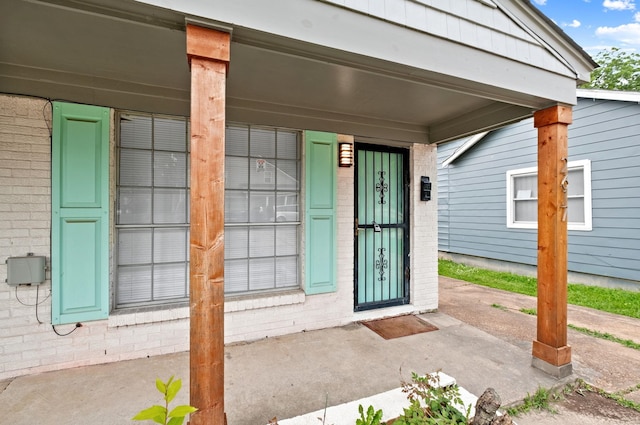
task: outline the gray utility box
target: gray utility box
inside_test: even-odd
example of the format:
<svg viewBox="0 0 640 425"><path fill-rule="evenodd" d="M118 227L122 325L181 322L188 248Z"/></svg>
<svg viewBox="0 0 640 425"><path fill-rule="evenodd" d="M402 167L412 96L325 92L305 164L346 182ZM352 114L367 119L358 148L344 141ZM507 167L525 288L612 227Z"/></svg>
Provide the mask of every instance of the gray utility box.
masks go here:
<svg viewBox="0 0 640 425"><path fill-rule="evenodd" d="M7 269L7 278L6 282L10 285L14 286L24 284L28 284L39 285L45 281L45 256L33 256L18 257L10 257L6 259Z"/></svg>

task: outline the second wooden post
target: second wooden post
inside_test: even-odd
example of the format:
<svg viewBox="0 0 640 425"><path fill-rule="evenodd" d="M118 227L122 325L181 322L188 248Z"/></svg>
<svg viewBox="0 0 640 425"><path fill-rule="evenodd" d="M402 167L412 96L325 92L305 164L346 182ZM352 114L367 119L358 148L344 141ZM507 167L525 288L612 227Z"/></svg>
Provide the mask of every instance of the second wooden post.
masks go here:
<svg viewBox="0 0 640 425"><path fill-rule="evenodd" d="M567 202L568 126L572 121L572 107L558 105L534 113L534 124L538 131L538 259L537 276L538 280L537 317L537 337L533 344L533 365L556 377L564 377L572 374L571 349L567 342L567 238Z"/></svg>

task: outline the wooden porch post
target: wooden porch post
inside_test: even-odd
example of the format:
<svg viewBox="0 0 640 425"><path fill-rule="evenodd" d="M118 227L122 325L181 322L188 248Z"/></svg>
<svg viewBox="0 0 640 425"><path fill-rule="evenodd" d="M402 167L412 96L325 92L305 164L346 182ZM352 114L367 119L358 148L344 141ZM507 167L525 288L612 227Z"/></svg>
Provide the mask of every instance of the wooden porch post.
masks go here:
<svg viewBox="0 0 640 425"><path fill-rule="evenodd" d="M187 54L191 69L191 160L190 227L190 404L200 409L189 419L192 425L221 425L225 423L224 404L224 216L225 88L230 52L230 34L188 24L186 29L187 41Z"/></svg>
<svg viewBox="0 0 640 425"><path fill-rule="evenodd" d="M537 276L538 280L537 317L537 339L533 343L533 365L556 377L564 377L572 374L571 349L567 344L567 188L568 125L572 122L572 107L558 105L534 113L534 125L538 130L538 259Z"/></svg>

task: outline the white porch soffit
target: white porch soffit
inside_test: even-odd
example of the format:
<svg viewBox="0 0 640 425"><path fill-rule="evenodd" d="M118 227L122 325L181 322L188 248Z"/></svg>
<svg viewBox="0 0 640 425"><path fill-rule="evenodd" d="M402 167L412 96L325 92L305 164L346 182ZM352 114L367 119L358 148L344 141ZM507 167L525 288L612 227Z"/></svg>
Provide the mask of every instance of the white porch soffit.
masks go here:
<svg viewBox="0 0 640 425"><path fill-rule="evenodd" d="M190 102L190 76L185 53L185 21L191 19L232 30L230 70L227 81L227 120L326 131L404 142L439 143L488 131L531 116L532 112L560 103L574 104L576 81L585 81L596 64L526 0L457 0L445 1L399 0L281 0L269 2L254 0L14 0L0 2L0 39L4 40L0 60L0 92L31 95L118 108L165 114L188 115Z"/></svg>

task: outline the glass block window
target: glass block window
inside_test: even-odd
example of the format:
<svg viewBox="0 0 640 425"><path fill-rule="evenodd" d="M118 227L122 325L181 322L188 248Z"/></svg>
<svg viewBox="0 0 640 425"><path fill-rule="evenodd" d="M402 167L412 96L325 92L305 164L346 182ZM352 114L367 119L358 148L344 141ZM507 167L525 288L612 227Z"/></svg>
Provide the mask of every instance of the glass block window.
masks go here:
<svg viewBox="0 0 640 425"><path fill-rule="evenodd" d="M251 126L228 126L226 133L225 201L225 293L241 293L295 287L299 286L298 257L299 253L298 236L300 221L299 203L300 189L300 133L295 131Z"/></svg>
<svg viewBox="0 0 640 425"><path fill-rule="evenodd" d="M189 126L186 118L123 113L119 117L119 130L117 158L116 233L117 238L115 303L117 308L188 300L189 290ZM299 263L300 133L295 131L271 128L233 125L226 129L225 206L225 293L231 294L299 287Z"/></svg>
<svg viewBox="0 0 640 425"><path fill-rule="evenodd" d="M520 228L537 228L537 203L538 199L537 186L537 167L507 171L507 227ZM568 230L592 230L591 191L591 165L589 160L568 162L567 209Z"/></svg>

